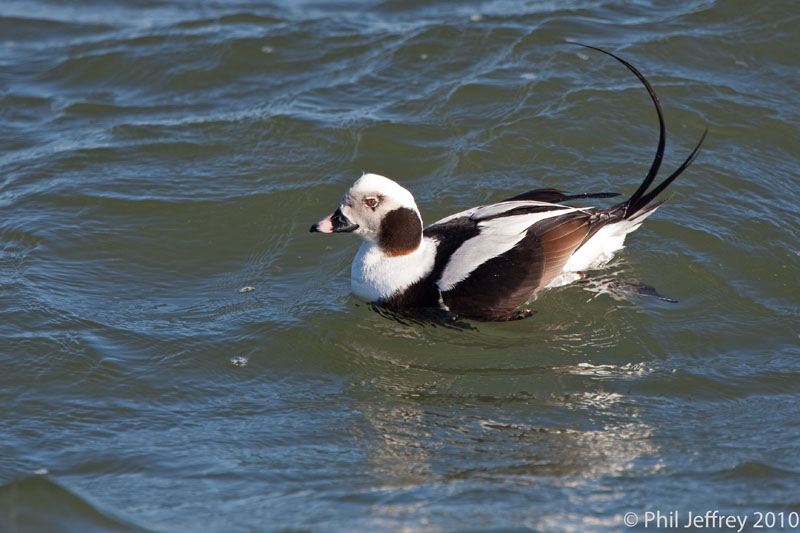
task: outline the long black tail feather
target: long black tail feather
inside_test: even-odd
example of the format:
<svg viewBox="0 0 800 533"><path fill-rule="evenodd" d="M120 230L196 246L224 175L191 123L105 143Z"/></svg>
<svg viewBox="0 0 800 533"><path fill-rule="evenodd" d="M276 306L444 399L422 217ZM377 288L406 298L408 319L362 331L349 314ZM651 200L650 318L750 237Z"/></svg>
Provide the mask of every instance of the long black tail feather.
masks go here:
<svg viewBox="0 0 800 533"><path fill-rule="evenodd" d="M706 129L695 147L688 157L675 171L652 190L647 192L657 175L663 159L665 144L666 131L662 108L654 89L641 72L628 62L612 53L597 47L580 43L570 43L594 50L605 54L617 60L635 74L645 87L656 109L659 123L659 137L656 154L649 170L643 181L630 198L616 207L623 210L623 218L628 219L643 209L649 204L690 165L698 153L708 131Z"/></svg>
<svg viewBox="0 0 800 533"><path fill-rule="evenodd" d="M609 198L619 196L619 193L606 192L594 193L567 194L560 190L552 188L542 188L533 190L508 198L502 201L538 201L552 203L558 203L570 200L582 199Z"/></svg>
<svg viewBox="0 0 800 533"><path fill-rule="evenodd" d="M637 204L631 204L629 199L628 211L632 214L634 214L642 209L652 201L684 171L695 159L708 132L706 127L700 139L690 154L686 159L670 176L665 179L657 186L649 192L638 199Z"/></svg>

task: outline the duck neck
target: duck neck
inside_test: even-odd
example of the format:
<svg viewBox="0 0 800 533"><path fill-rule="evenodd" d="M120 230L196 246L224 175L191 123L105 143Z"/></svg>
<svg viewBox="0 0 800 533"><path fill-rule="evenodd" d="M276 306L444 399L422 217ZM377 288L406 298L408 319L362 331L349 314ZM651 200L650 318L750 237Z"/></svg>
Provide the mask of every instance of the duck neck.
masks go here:
<svg viewBox="0 0 800 533"><path fill-rule="evenodd" d="M402 254L394 255L387 254L379 242L364 241L353 262L351 269L351 288L356 295L368 301L380 301L385 300L403 291L413 284L427 276L433 270L436 248L436 243L429 238L421 238L414 250Z"/></svg>

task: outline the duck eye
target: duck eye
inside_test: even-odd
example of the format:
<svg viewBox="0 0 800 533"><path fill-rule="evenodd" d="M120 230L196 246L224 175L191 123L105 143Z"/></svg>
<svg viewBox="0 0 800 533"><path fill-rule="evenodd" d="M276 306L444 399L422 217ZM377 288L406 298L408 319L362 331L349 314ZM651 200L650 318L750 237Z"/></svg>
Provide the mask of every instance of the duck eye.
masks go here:
<svg viewBox="0 0 800 533"><path fill-rule="evenodd" d="M373 197L369 196L371 197L366 197L364 200L364 204L368 207L373 209L377 207L379 203L379 200L375 197Z"/></svg>

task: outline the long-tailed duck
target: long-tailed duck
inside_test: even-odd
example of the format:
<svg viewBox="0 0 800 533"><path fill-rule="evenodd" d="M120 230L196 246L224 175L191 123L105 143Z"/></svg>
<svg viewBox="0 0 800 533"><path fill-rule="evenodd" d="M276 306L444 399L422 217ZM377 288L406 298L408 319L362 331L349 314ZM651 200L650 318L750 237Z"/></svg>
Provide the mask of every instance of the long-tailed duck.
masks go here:
<svg viewBox="0 0 800 533"><path fill-rule="evenodd" d="M665 148L665 126L661 107L653 88L643 75L628 62L605 50L586 46L615 58L635 74L649 93L658 115L660 133L656 155L644 180L630 198L609 208L563 206L563 202L571 200L617 196L613 193L590 193L570 195L555 189L536 189L493 204L476 207L452 215L425 227L412 194L391 179L372 173L364 174L344 195L337 211L312 226L310 231L323 233L350 232L360 235L364 240L351 267L351 288L357 296L393 310L408 311L430 308L445 309L458 316L480 320L509 320L529 316L531 311L519 308L540 290L565 284L580 278L582 271L602 266L622 247L626 235L639 227L663 202L653 202L663 190L690 165L698 152L706 132L686 159L671 175L649 190L659 170Z"/></svg>

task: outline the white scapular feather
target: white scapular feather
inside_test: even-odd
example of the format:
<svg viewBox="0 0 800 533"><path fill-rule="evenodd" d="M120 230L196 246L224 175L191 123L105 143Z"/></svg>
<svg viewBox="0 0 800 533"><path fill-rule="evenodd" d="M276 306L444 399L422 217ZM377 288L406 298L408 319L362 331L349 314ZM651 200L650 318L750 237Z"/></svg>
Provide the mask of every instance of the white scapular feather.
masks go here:
<svg viewBox="0 0 800 533"><path fill-rule="evenodd" d="M524 238L529 228L538 222L576 210L567 208L539 213L532 213L490 219L477 223L481 233L464 242L451 256L437 284L440 290L445 291L450 290L482 264L491 259L501 255L514 247Z"/></svg>

